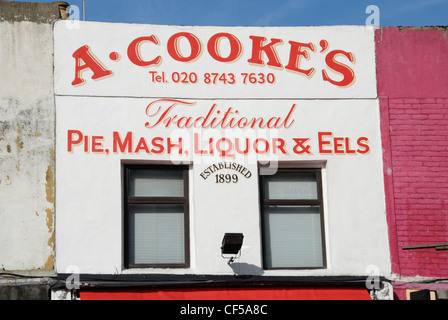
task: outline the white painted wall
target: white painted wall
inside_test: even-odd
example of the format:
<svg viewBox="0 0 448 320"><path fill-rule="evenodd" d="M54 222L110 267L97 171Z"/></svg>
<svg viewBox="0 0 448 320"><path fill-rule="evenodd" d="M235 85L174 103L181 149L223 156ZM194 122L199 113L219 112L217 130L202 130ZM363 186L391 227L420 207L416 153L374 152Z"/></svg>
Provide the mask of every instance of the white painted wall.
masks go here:
<svg viewBox="0 0 448 320"><path fill-rule="evenodd" d="M228 99L245 98L259 99L264 98L376 98L376 91L374 39L374 30L363 26L308 27L288 27L276 28L254 27L207 27L173 26L88 22L80 22L79 27L72 28L69 21L60 21L55 24L55 94L90 96L176 97L191 98L224 98ZM82 85L74 86L70 85L74 79L74 59L72 55L77 49L88 44L92 56L108 70L112 71L112 75L96 80L91 80L92 72L88 69L81 76L87 81ZM207 49L208 40L217 33L231 33L241 42L241 56L233 62L219 62L212 58ZM168 52L168 41L176 33L190 33L200 41L202 50L198 58L190 62L175 61ZM328 53L334 50L341 50L352 53L354 57L353 64L342 54L337 55L337 61L350 67L356 75L356 82L343 89L322 80L322 69L332 78L338 82L342 78L340 74L329 69L325 62ZM273 39L282 40L275 47L276 56L282 67L269 67L266 54L260 54L265 65L256 65L247 61L252 59L252 41L249 36L266 37L265 45ZM308 59L302 56L298 68L306 70L314 68L314 73L309 76L288 70L291 47L289 41L312 44L315 50L305 49ZM158 66L144 67L135 65L128 56L128 50L132 41L145 36L156 36L158 45L149 41L143 42L138 46L141 60L150 61L160 56L161 60ZM275 77L275 82L269 85L251 84L243 79L242 73L272 73ZM214 86L203 82L205 73L233 73L235 77L235 84L226 84L217 80ZM198 80L194 85L175 83L172 79L173 72L197 73ZM181 38L179 42L179 49L186 58L190 53L190 47L185 39ZM229 55L229 41L224 39L220 43L219 50L224 58ZM160 76L164 71L166 83L154 81L150 75L150 71L157 71ZM120 57L117 61L110 59L110 53L118 53ZM329 45L323 48L320 44L320 40L326 40Z"/></svg>
<svg viewBox="0 0 448 320"><path fill-rule="evenodd" d="M60 21L55 27L56 154L56 271L62 273L76 265L80 273L136 273L225 274L242 273L272 275L370 275L369 266L375 265L382 275L391 275L385 208L378 103L376 90L373 31L363 27L279 28L215 28L82 23L79 29L70 30ZM253 33L286 39L318 42L325 37L333 47L353 51L356 56L356 83L347 88L330 88L316 77L311 80L280 70L250 66L246 62L250 44L244 40L245 56L236 62L225 66L208 61L186 64L172 63L161 45L164 71L171 72L185 70L203 72L275 72L279 80L272 86L205 87L201 84L186 86L180 90L177 84L162 86L148 81L148 71L130 64L126 57L126 48L132 40L140 36L156 33L163 44L171 34L180 31L192 32L204 39L217 32L232 32L242 39ZM124 270L123 265L123 242L122 163L137 160L147 163L171 163L183 160L191 164L190 177L190 240L191 266L187 269L140 269ZM277 161L280 165L322 167L323 177L327 269L303 270L262 271L258 164L266 160ZM199 175L208 165L224 160L218 157L195 156L191 142L184 147L190 152L179 158L169 154L112 153L114 130L124 138L129 131L134 133L134 149L141 137L184 138L187 142L192 140L194 133L212 134L217 138L251 137L284 138L288 154L257 157L255 153L226 160L245 165L253 174L250 179L241 179L237 184L219 185L214 183L214 177L205 180ZM239 111L239 116L285 117L293 105L297 106L293 115L294 125L276 130L218 130L214 131L157 127L149 129L144 124L154 120L146 115L147 105L167 96L194 103L193 105L175 105L172 115L197 117L205 116L214 103L223 113L230 107ZM92 82L90 69L82 72L86 84L76 87L70 85L74 77L75 61L72 55L82 45L89 45L97 58L114 71L114 76ZM349 137L353 147L359 137L368 137L370 153L357 155L319 154L318 132L332 131L335 137ZM245 235L241 258L233 271L219 252L224 232L241 232ZM69 152L67 143L69 130L79 130L83 135L103 137L101 148L110 152L85 152L82 143ZM293 138L310 138L312 155L298 155L293 152ZM322 57L317 51L310 63L322 69ZM121 59L116 61L107 60L111 51L120 53ZM161 103L162 113L168 105Z"/></svg>
<svg viewBox="0 0 448 320"><path fill-rule="evenodd" d="M53 85L53 32L51 24L27 22L0 22L0 200L0 242L2 246L0 252L0 270L53 270L54 224L54 153L55 117Z"/></svg>
<svg viewBox="0 0 448 320"><path fill-rule="evenodd" d="M170 131L164 128L146 129L144 124L148 119L144 111L152 99L73 97L58 96L56 100L57 110L57 188L56 199L57 221L57 271L62 272L70 265L77 265L82 273L129 273L138 272L220 274L233 272L220 255L220 245L224 232L242 232L245 236L240 263L249 264L251 272L261 272L261 245L257 166L257 158L253 152L246 157L236 157L234 161L246 166L253 174L249 180L241 178L237 184L221 185L214 184L214 177L204 180L199 174L212 163L224 160L219 158L187 156L183 158L193 164L190 173L190 199L191 269L172 269L122 270L122 190L121 161L141 160L147 163L176 160L169 155L108 153L84 152L83 145L76 146L71 153L67 152L67 130L78 130L89 136L103 136L103 148L112 150L113 131L120 132L123 138L129 130L134 134L134 149L140 137L150 138L157 136L176 138L180 134L185 138L192 137L194 132L186 129ZM376 265L384 276L390 272L382 174L381 149L379 131L378 100L304 100L295 102L298 106L294 116L295 122L291 128L269 132L266 137L281 137L286 140L289 154L269 159L296 166L323 166L323 175L328 268L324 270L276 271L265 271L264 274L325 275L365 275L369 265ZM288 114L292 101L268 101L198 100L193 107L178 106L178 115L204 115L213 103L224 108L234 106L243 114L262 116ZM371 151L364 155L319 155L317 143L317 131L332 131L335 136L350 137L352 142L362 136L368 137ZM311 137L313 156L294 155L292 138ZM216 135L230 138L236 132L220 130Z"/></svg>

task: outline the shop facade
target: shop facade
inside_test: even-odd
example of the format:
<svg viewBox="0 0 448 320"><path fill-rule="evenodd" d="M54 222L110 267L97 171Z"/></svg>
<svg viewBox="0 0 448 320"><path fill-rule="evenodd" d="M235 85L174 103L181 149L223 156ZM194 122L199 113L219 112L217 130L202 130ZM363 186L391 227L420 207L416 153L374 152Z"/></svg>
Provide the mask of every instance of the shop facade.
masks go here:
<svg viewBox="0 0 448 320"><path fill-rule="evenodd" d="M56 182L57 223L56 272L63 274L74 268L94 281L104 282L104 275L118 275L131 283L142 274L157 282L168 277L170 286L188 281L224 279L237 288L249 284L283 286L319 288L330 284L359 290L361 297L370 298L366 283L367 277L388 278L391 274L385 210L379 106L376 90L374 30L364 27L266 28L185 27L81 22L78 29L69 30L63 20L55 24ZM243 234L243 244L234 262L222 255L221 246L225 233ZM239 283L228 279L246 279ZM203 289L197 284L191 288Z"/></svg>
<svg viewBox="0 0 448 320"><path fill-rule="evenodd" d="M447 45L445 27L375 29L364 26L305 27L198 27L121 24L62 20L58 4L1 3L0 40L2 45L0 103L2 115L0 138L1 267L0 297L14 297L14 290L27 297L58 299L212 299L216 300L263 299L446 299L447 259L446 171L447 133ZM243 241L233 254L224 253L225 241Z"/></svg>

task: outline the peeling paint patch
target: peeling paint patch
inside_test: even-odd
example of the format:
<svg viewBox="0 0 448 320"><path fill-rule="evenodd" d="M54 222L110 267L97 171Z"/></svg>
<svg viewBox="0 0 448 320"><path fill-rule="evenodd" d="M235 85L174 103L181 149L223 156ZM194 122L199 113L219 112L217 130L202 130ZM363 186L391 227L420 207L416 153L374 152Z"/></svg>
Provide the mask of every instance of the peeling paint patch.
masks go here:
<svg viewBox="0 0 448 320"><path fill-rule="evenodd" d="M55 200L54 191L55 184L53 171L50 165L49 165L46 172L46 200L50 203L54 204ZM48 241L48 245L52 252L54 252L55 235L54 228L54 208L44 210L46 211L46 220L48 231L51 235ZM43 268L46 270L50 270L54 268L54 253L52 253L48 258Z"/></svg>
<svg viewBox="0 0 448 320"><path fill-rule="evenodd" d="M49 153L50 151L50 158L53 160L55 160L55 152L53 148L50 148Z"/></svg>
<svg viewBox="0 0 448 320"><path fill-rule="evenodd" d="M52 234L51 235L48 241L48 245L52 251L53 253L54 247L55 238L54 227L54 209L46 209L47 216L46 217L48 231ZM48 258L44 266L45 271L46 270L50 270L54 268L54 254L52 253Z"/></svg>
<svg viewBox="0 0 448 320"><path fill-rule="evenodd" d="M52 254L48 257L47 261L44 266L44 270L52 270L54 267L54 255Z"/></svg>
<svg viewBox="0 0 448 320"><path fill-rule="evenodd" d="M20 137L21 136L17 136L16 143L19 149L22 149L23 147L23 142Z"/></svg>
<svg viewBox="0 0 448 320"><path fill-rule="evenodd" d="M47 217L46 215L47 227L49 232L53 232L53 228L54 214L54 210L52 209L46 209Z"/></svg>
<svg viewBox="0 0 448 320"><path fill-rule="evenodd" d="M46 174L46 198L48 202L53 203L54 203L55 200L54 195L54 187L55 185L53 172L50 166L49 165Z"/></svg>
<svg viewBox="0 0 448 320"><path fill-rule="evenodd" d="M54 187L55 185L54 180L54 176L53 171L49 165L45 177L45 189L47 201L50 203L54 203ZM47 225L48 231L51 235L48 241L48 245L52 252L54 252L54 209L46 209L45 211L47 214L46 218L47 220ZM48 258L43 267L44 270L50 270L54 268L54 253L52 253ZM50 148L50 156L54 154L54 150Z"/></svg>
<svg viewBox="0 0 448 320"><path fill-rule="evenodd" d="M416 30L423 31L433 29L440 29L445 31L446 34L448 31L448 26L398 26L398 30L401 32L403 32L407 30Z"/></svg>
<svg viewBox="0 0 448 320"><path fill-rule="evenodd" d="M45 262L43 266L42 265L38 267L33 267L32 270L50 270L54 269L54 246L55 242L54 221L54 209L45 209L46 215L46 223L48 230L50 234L47 244L51 251L51 254L47 257L47 261ZM35 211L36 216L39 216L39 212Z"/></svg>

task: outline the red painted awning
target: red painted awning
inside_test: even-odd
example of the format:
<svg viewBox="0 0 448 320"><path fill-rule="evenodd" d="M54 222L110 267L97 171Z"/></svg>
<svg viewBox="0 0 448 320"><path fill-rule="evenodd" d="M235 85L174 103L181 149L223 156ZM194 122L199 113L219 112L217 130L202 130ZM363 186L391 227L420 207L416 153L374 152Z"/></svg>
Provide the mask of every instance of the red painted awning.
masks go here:
<svg viewBox="0 0 448 320"><path fill-rule="evenodd" d="M365 288L336 288L327 287L323 288L190 288L168 289L143 289L121 290L80 290L80 296L81 300L371 300L369 293Z"/></svg>

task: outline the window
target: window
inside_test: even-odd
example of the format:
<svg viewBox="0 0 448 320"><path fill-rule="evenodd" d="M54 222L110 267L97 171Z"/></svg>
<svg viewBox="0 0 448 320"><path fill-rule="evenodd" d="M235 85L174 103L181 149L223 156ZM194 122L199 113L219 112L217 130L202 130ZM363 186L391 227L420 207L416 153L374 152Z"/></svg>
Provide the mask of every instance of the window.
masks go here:
<svg viewBox="0 0 448 320"><path fill-rule="evenodd" d="M263 250L264 269L295 269L326 268L324 244L323 209L321 179L321 169L279 169L274 175L261 175L260 180Z"/></svg>
<svg viewBox="0 0 448 320"><path fill-rule="evenodd" d="M129 165L124 167L125 228L124 232L125 240L125 266L129 268L142 267L153 267L176 268L189 267L189 238L188 227L189 223L188 188L188 166L151 166Z"/></svg>

